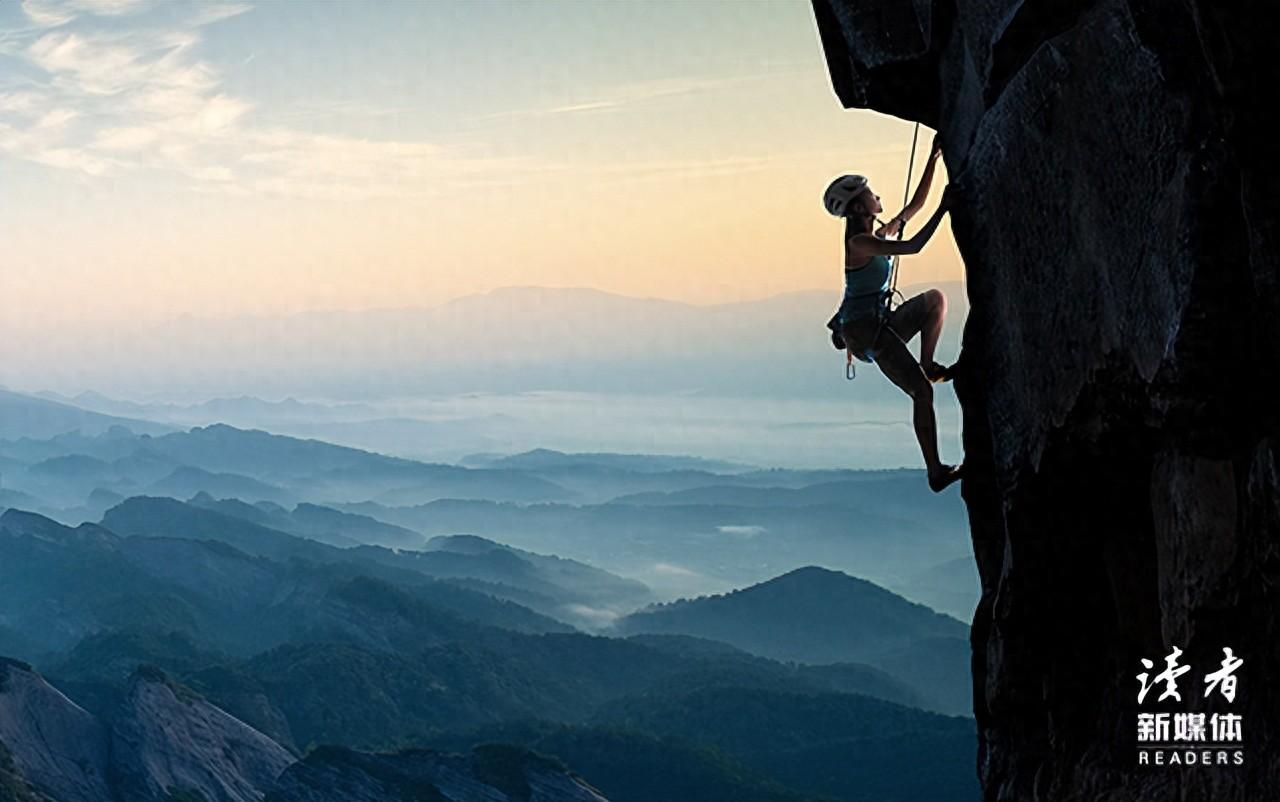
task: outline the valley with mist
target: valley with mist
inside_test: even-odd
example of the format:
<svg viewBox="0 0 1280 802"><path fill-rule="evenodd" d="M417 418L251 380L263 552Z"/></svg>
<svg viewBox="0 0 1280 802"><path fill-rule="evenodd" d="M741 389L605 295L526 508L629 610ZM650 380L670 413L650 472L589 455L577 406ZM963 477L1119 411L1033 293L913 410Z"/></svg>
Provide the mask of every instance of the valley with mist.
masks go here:
<svg viewBox="0 0 1280 802"><path fill-rule="evenodd" d="M371 404L242 398L183 405L128 402L102 395L0 392L5 434L0 443L0 666L0 741L7 746L2 781L55 800L218 798L327 799L338 780L380 788L455 778L492 785L508 774L560 788L561 798L625 800L909 800L976 786L967 622L978 592L959 498L929 493L921 471L778 467L682 452L473 451L450 462L425 461L272 431L373 413ZM71 726L63 737L101 746L75 766L49 755L20 713L38 708L42 731ZM212 731L233 761L202 757ZM238 423L179 424L182 417L222 415ZM172 743L184 725L196 735Z"/></svg>

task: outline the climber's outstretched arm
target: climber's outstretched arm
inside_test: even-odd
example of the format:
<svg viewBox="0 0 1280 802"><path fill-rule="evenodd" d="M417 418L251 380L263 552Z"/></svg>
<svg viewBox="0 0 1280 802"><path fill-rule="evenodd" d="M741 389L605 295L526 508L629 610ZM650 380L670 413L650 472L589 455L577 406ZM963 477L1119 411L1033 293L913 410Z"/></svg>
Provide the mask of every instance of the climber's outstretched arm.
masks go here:
<svg viewBox="0 0 1280 802"><path fill-rule="evenodd" d="M906 255L915 254L922 250L936 230L948 208L948 194L946 192L937 209L916 235L907 240L882 239L871 234L858 234L847 240L852 259L864 261L875 255Z"/></svg>
<svg viewBox="0 0 1280 802"><path fill-rule="evenodd" d="M931 148L930 155L926 163L917 188L906 207L877 231L875 235L886 238L896 237L905 224L910 220L922 209L930 191L935 172L937 160L941 155L941 136L936 133Z"/></svg>

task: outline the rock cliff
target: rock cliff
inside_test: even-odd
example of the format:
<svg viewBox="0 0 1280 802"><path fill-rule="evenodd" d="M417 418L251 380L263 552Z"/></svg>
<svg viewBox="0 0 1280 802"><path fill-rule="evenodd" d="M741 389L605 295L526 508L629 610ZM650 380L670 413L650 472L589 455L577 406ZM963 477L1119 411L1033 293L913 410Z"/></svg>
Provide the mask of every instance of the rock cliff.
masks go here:
<svg viewBox="0 0 1280 802"><path fill-rule="evenodd" d="M970 308L956 388L963 407L966 476L963 485L983 591L972 625L974 708L980 731L978 771L988 800L1280 799L1280 698L1267 687L1280 662L1280 485L1277 404L1265 388L1280 354L1280 282L1275 241L1280 170L1260 112L1278 79L1263 4L1116 0L1088 2L813 0L816 17L835 92L845 107L873 109L938 128L956 192L951 224L966 266ZM1136 715L1141 711L1233 712L1243 716L1244 766L1137 767ZM1139 659L1151 659L1159 672L1172 646L1183 649L1182 705L1137 705ZM1220 667L1225 646L1244 659L1235 702L1202 699L1201 676Z"/></svg>
<svg viewBox="0 0 1280 802"><path fill-rule="evenodd" d="M259 802L281 773L296 760L285 748L151 668L139 670L111 733L112 775L119 802L154 802L180 793L209 802Z"/></svg>
<svg viewBox="0 0 1280 802"><path fill-rule="evenodd" d="M154 669L142 669L134 676L128 696L108 727L50 685L28 665L0 657L0 800L55 802L170 802L174 799L199 799L208 802L256 802L296 758L265 736L174 683Z"/></svg>
<svg viewBox="0 0 1280 802"><path fill-rule="evenodd" d="M107 784L108 757L106 731L95 718L48 684L25 664L0 657L0 765L0 771L10 774L11 794L29 784L61 802L100 802L111 797ZM0 790L5 786L0 778Z"/></svg>
<svg viewBox="0 0 1280 802"><path fill-rule="evenodd" d="M560 763L514 746L478 745L468 756L420 749L389 755L363 753L336 747L319 747L301 761L267 737L150 667L137 670L127 695L107 726L63 695L26 664L0 656L0 802L261 802L264 798L278 802L608 802Z"/></svg>

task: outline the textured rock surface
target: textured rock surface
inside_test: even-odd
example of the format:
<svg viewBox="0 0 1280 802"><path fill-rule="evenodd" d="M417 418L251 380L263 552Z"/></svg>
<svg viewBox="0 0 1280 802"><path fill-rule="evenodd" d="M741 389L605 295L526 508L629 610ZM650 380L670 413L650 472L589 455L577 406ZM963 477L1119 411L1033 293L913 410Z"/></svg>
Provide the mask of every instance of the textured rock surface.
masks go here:
<svg viewBox="0 0 1280 802"><path fill-rule="evenodd" d="M988 800L1280 799L1280 699L1268 687L1280 664L1280 430L1267 380L1280 355L1280 283L1276 238L1280 169L1259 109L1273 96L1278 76L1263 4L1113 0L1076 3L813 0L835 90L845 106L871 108L935 126L943 133L946 165L958 190L951 223L967 267L970 310L956 390L964 407L964 441L969 472L963 487L983 589L972 627L975 713L980 729L979 773ZM1135 766L1138 659L1161 661L1173 644L1184 650L1184 704L1141 709L1231 711L1244 716L1245 766L1145 769ZM1204 701L1200 676L1219 667L1225 645L1244 658L1236 702Z"/></svg>
<svg viewBox="0 0 1280 802"><path fill-rule="evenodd" d="M171 802L175 799L201 799L207 802L257 802L295 758L261 733L171 682L154 669L140 670L110 729L61 694L27 665L0 656L0 802Z"/></svg>
<svg viewBox="0 0 1280 802"><path fill-rule="evenodd" d="M605 798L559 763L514 746L480 745L467 755L420 750L391 755L361 753L337 747L320 747L300 762L276 742L170 680L156 669L140 668L109 729L57 691L27 665L0 656L0 802L177 802L182 799L214 802L310 802L608 802Z"/></svg>
<svg viewBox="0 0 1280 802"><path fill-rule="evenodd" d="M51 686L25 664L0 657L0 742L16 776L61 802L101 802L111 797L107 787L107 743L104 730L91 714L80 708Z"/></svg>
<svg viewBox="0 0 1280 802"><path fill-rule="evenodd" d="M605 798L556 763L514 747L481 746L466 756L421 750L391 755L372 755L329 746L312 752L306 759L290 768L280 779L278 786L267 798L267 802L608 802Z"/></svg>
<svg viewBox="0 0 1280 802"><path fill-rule="evenodd" d="M206 802L256 802L295 759L285 749L242 722L168 680L156 670L146 670L136 675L128 697L113 727L111 738L113 779L120 802L150 802L167 799L167 795L182 791L198 793Z"/></svg>

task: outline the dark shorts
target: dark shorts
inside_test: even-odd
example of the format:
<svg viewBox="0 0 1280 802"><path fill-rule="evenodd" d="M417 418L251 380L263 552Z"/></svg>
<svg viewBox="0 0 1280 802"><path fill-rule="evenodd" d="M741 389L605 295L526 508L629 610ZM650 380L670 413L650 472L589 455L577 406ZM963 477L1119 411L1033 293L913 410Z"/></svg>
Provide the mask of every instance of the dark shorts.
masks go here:
<svg viewBox="0 0 1280 802"><path fill-rule="evenodd" d="M923 293L912 297L900 305L889 314L887 326L905 344L921 331L928 315L928 303ZM876 335L880 329L880 320L872 315L845 321L841 331L847 346L857 352L864 352L873 347Z"/></svg>

